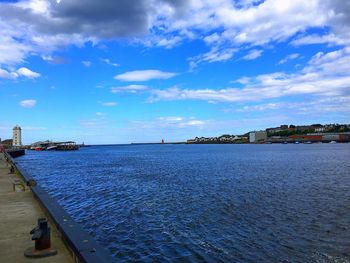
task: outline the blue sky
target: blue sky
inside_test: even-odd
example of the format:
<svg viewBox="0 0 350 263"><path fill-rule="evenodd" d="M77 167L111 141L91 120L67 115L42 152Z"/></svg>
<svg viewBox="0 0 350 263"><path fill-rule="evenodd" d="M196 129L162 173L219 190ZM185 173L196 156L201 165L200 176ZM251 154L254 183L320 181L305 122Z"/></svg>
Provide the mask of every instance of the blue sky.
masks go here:
<svg viewBox="0 0 350 263"><path fill-rule="evenodd" d="M28 0L24 1L0 1L0 139L10 138L13 126L18 124L22 127L24 144L40 140L73 140L92 144L171 141L181 141L197 136L217 136L225 133L238 134L283 124L350 123L350 1L335 0L285 1L272 0L260 1L255 0L237 1L224 0L212 1L207 0L173 1L166 0L132 1L85 0L83 6L79 0L61 1Z"/></svg>

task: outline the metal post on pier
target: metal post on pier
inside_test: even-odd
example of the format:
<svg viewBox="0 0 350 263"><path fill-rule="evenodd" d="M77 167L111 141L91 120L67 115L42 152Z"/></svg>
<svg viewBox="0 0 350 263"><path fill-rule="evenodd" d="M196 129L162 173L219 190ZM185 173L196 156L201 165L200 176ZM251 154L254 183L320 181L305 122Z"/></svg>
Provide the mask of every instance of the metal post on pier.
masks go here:
<svg viewBox="0 0 350 263"><path fill-rule="evenodd" d="M38 226L31 230L30 233L32 236L32 240L35 240L35 247L25 250L24 255L27 257L36 258L52 256L57 254L57 250L56 249L51 247L51 239L50 228L48 225L47 219L45 218L39 218L38 221Z"/></svg>

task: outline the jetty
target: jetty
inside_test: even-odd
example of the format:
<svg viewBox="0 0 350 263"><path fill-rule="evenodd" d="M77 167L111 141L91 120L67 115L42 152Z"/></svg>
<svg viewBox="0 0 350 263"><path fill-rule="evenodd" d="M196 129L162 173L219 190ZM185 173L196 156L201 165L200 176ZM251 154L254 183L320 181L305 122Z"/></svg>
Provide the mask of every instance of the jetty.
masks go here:
<svg viewBox="0 0 350 263"><path fill-rule="evenodd" d="M73 141L64 141L60 142L46 141L39 141L41 142L37 142L30 145L29 149L31 150L35 150L39 151L46 150L65 151L79 150L79 146Z"/></svg>
<svg viewBox="0 0 350 263"><path fill-rule="evenodd" d="M102 263L100 262L108 263L113 262L112 256L72 219L65 211L25 170L25 169L12 158L9 153L3 150L0 154L0 245L0 262L9 262L24 263L28 262L57 263ZM38 258L30 258L26 257L28 249L32 252L34 245L32 238L38 238L36 235L39 231L39 239L42 235L41 228L33 229L37 226L43 225L48 226L51 230L51 244L50 248L57 250L57 254L48 257ZM35 247L45 245L47 239L39 242L35 240ZM33 252L37 253L36 248Z"/></svg>
<svg viewBox="0 0 350 263"><path fill-rule="evenodd" d="M0 153L0 235L0 262L14 262L19 263L34 262L32 258L28 258L24 257L24 251L29 248L34 246L34 243L31 239L30 230L35 227L38 218L47 217L39 204L35 199L30 189L18 175L14 173L10 173L9 167L4 157L4 153ZM57 249L58 254L51 257L42 258L37 262L57 263L68 262L74 263L73 257L61 239L55 227L51 227L51 244Z"/></svg>

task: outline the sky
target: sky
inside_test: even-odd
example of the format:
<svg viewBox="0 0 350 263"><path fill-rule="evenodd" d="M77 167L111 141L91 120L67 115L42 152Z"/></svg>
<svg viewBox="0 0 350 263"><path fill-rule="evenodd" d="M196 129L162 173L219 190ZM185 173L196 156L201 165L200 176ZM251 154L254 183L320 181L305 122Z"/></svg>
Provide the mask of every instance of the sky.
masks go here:
<svg viewBox="0 0 350 263"><path fill-rule="evenodd" d="M12 128L17 124L21 126L23 143L27 144L41 140L73 140L79 143L97 144L143 142L182 141L198 136L218 136L224 134L240 134L283 124L350 123L350 1L344 0L173 0L115 0L22 0L18 1L0 1L0 139L12 138Z"/></svg>

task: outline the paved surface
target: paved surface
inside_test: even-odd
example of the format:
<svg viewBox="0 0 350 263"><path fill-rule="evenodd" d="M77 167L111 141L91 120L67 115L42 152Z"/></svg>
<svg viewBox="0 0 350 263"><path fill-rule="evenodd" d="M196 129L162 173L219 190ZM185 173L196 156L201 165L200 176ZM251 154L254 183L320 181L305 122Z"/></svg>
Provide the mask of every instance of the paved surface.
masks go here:
<svg viewBox="0 0 350 263"><path fill-rule="evenodd" d="M52 226L51 229L51 244L58 250L58 254L51 257L37 259L27 258L22 255L26 249L34 246L34 241L31 240L30 230L36 226L38 217L45 217L45 216L37 201L34 197L32 193L27 187L25 191L21 191L20 187L17 187L16 191L13 191L13 179L19 179L18 175L9 174L9 169L3 157L3 153L0 153L0 263L20 263L24 262L39 263L74 263L73 258L63 243L58 234Z"/></svg>

